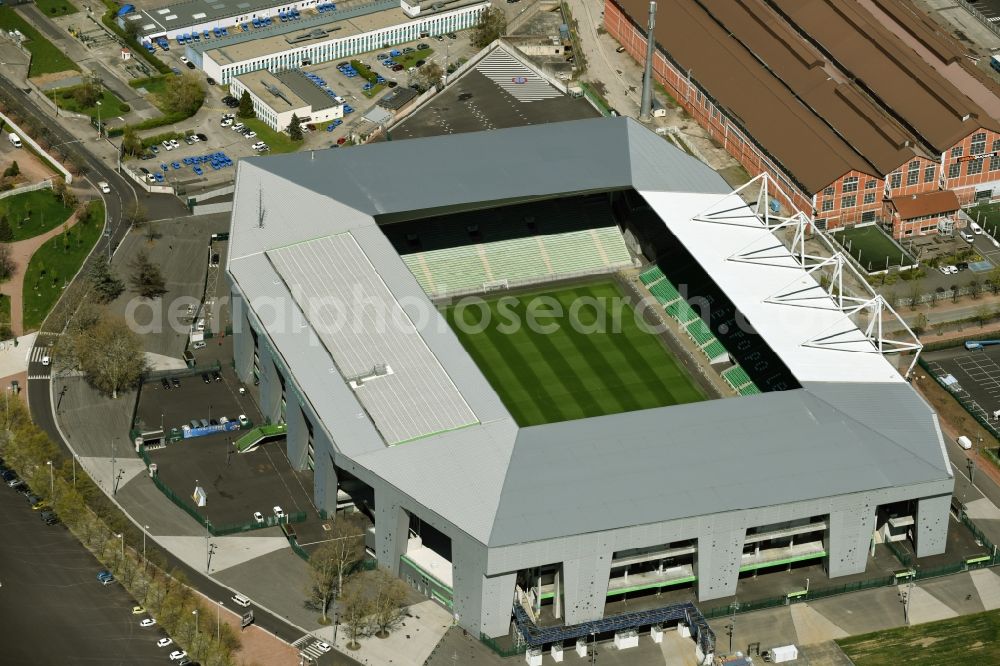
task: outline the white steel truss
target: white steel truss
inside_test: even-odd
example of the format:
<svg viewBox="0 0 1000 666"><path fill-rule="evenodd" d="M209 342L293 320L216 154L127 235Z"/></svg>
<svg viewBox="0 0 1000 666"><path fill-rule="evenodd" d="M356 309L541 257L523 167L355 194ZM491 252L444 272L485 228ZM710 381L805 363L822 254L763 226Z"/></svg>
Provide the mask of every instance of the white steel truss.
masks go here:
<svg viewBox="0 0 1000 666"><path fill-rule="evenodd" d="M904 321L880 294L871 299L846 310L843 318L818 335L803 343L803 346L824 349L833 349L850 352L887 354L894 353L914 352L914 357L904 376L909 376L917 362L922 346L918 338ZM886 334L886 319L893 320L902 328L901 334L912 341L889 338ZM867 315L869 319L863 330L850 318L860 313Z"/></svg>
<svg viewBox="0 0 1000 666"><path fill-rule="evenodd" d="M914 357L906 373L908 377L919 358L922 344L906 323L823 233L815 230L811 217L800 210L787 217L772 214L768 206L770 194L785 193L765 171L697 215L692 220L760 229L763 233L758 239L728 257L729 261L796 269L802 272L780 291L765 299L765 303L841 311L845 315L834 327L802 343L806 347L881 354L913 352ZM761 185L755 204L735 203L732 197L758 181ZM846 295L844 289L845 270L867 293L862 297ZM830 255L826 256L807 252L806 240L813 240L826 248ZM892 330L905 340L894 339L886 336L885 319L895 320ZM775 234L788 229L794 230L789 248ZM868 314L869 320L862 330L851 318L860 313ZM825 275L830 281L821 280Z"/></svg>
<svg viewBox="0 0 1000 666"><path fill-rule="evenodd" d="M779 195L786 200L792 201L768 173L764 172L737 188L692 218L697 221L756 228L762 226L766 229L776 228L791 219L770 212L769 203L771 194ZM761 184L754 204L746 204L740 196L738 203L730 198L757 183ZM745 212L750 209L750 216Z"/></svg>
<svg viewBox="0 0 1000 666"><path fill-rule="evenodd" d="M846 295L844 289L844 266L853 273L853 267L840 252L816 263L775 294L765 299L767 303L790 305L828 310L838 310L843 311L852 306L869 302L870 298L862 298ZM829 280L818 279L823 277Z"/></svg>

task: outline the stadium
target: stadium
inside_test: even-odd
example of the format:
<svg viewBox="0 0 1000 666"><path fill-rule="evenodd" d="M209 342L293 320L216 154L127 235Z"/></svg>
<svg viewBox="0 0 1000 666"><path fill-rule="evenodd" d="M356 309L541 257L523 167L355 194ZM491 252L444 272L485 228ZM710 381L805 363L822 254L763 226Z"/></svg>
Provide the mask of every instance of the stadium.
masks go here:
<svg viewBox="0 0 1000 666"><path fill-rule="evenodd" d="M605 604L619 597L688 588L700 602L732 596L742 575L821 561L829 578L864 572L876 532L888 523L909 531L919 557L944 552L953 481L937 419L891 361L910 363L920 344L884 335L892 310L876 295L852 293L850 267L839 255L820 256L806 216L772 217L767 176L736 193L711 170L629 118L601 118L244 160L237 174L227 270L232 287L235 367L246 384L257 383L262 414L287 424L287 456L299 469L313 468L315 505L332 515L344 494L375 521L371 548L380 563L453 611L456 622L476 636L508 636L538 647L673 620L693 625L702 654L711 652L710 634L691 603L663 607L640 618L605 615Z"/></svg>

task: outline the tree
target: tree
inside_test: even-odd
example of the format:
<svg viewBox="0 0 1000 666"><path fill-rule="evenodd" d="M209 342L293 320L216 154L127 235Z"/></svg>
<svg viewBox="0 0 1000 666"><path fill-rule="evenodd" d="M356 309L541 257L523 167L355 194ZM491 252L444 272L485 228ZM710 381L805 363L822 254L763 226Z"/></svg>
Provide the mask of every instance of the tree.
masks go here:
<svg viewBox="0 0 1000 666"><path fill-rule="evenodd" d="M3 177L14 177L19 176L20 172L19 165L15 159L11 164L11 165L7 167L3 173Z"/></svg>
<svg viewBox="0 0 1000 666"><path fill-rule="evenodd" d="M82 109L89 108L95 106L96 102L100 100L102 93L100 84L92 82L87 82L76 87L72 92L72 96L77 105Z"/></svg>
<svg viewBox="0 0 1000 666"><path fill-rule="evenodd" d="M142 251L128 264L132 272L130 279L131 288L144 298L153 299L166 294L165 281L158 266L150 260L147 252Z"/></svg>
<svg viewBox="0 0 1000 666"><path fill-rule="evenodd" d="M241 96L237 115L241 118L255 118L255 113L250 95L245 89Z"/></svg>
<svg viewBox="0 0 1000 666"><path fill-rule="evenodd" d="M72 321L58 341L53 355L61 367L82 371L90 384L98 390L111 395L113 399L117 398L119 391L137 384L147 367L144 351L140 337L130 329L123 318L111 316L107 313L83 307L78 316Z"/></svg>
<svg viewBox="0 0 1000 666"><path fill-rule="evenodd" d="M480 49L484 48L497 39L505 35L507 30L506 15L502 9L495 7L488 7L481 15L480 21L473 30L470 36L471 43L475 48Z"/></svg>
<svg viewBox="0 0 1000 666"><path fill-rule="evenodd" d="M14 234L6 215L0 215L0 242L7 243L14 241Z"/></svg>
<svg viewBox="0 0 1000 666"><path fill-rule="evenodd" d="M372 589L372 619L377 630L377 635L382 638L387 637L390 629L402 618L403 607L408 591L406 584L386 570L380 568L375 570L368 576Z"/></svg>
<svg viewBox="0 0 1000 666"><path fill-rule="evenodd" d="M360 646L356 639L363 634L368 625L368 618L373 612L372 602L360 583L362 577L358 577L349 582L341 594L340 605L340 619L349 637L348 649L357 650Z"/></svg>
<svg viewBox="0 0 1000 666"><path fill-rule="evenodd" d="M303 135L301 127L301 121L294 112L288 128L289 137L294 141L300 141L303 139Z"/></svg>
<svg viewBox="0 0 1000 666"><path fill-rule="evenodd" d="M980 305L975 312L975 318L981 327L993 317L993 312L989 306L985 305Z"/></svg>
<svg viewBox="0 0 1000 666"><path fill-rule="evenodd" d="M443 70L439 64L433 61L425 64L418 70L418 83L428 89L437 85L441 80L444 74Z"/></svg>
<svg viewBox="0 0 1000 666"><path fill-rule="evenodd" d="M55 196L59 198L63 205L68 208L74 207L76 205L77 201L76 195L69 189L64 179L62 178L54 178L52 185L52 190Z"/></svg>
<svg viewBox="0 0 1000 666"><path fill-rule="evenodd" d="M310 596L313 602L320 607L322 612L321 623L326 625L329 621L327 615L328 608L335 594L343 589L344 579L364 556L364 530L360 519L350 515L343 515L335 520L331 529L330 540L325 543L312 554L309 561L311 572Z"/></svg>
<svg viewBox="0 0 1000 666"><path fill-rule="evenodd" d="M12 255L10 245L6 243L0 243L0 279L6 280L12 277L16 268L16 264Z"/></svg>
<svg viewBox="0 0 1000 666"><path fill-rule="evenodd" d="M125 287L124 283L114 272L108 260L102 255L97 258L89 274L89 279L99 302L103 303L107 303L115 299L124 291Z"/></svg>
<svg viewBox="0 0 1000 666"><path fill-rule="evenodd" d="M969 292L973 299L978 299L981 293L982 287L981 283L974 279L970 281L969 286Z"/></svg>
<svg viewBox="0 0 1000 666"><path fill-rule="evenodd" d="M122 150L125 155L136 156L142 154L143 150L143 146L141 138L133 127L126 125L124 129L123 137Z"/></svg>
<svg viewBox="0 0 1000 666"><path fill-rule="evenodd" d="M928 319L924 313L920 313L915 320L912 328L914 332L918 335L925 331L928 325Z"/></svg>
<svg viewBox="0 0 1000 666"><path fill-rule="evenodd" d="M987 281L994 296L997 295L998 291L1000 291L1000 267L994 267L988 277Z"/></svg>
<svg viewBox="0 0 1000 666"><path fill-rule="evenodd" d="M168 77L162 101L171 112L188 116L193 115L203 104L206 93L200 79L192 74L188 73L181 76Z"/></svg>

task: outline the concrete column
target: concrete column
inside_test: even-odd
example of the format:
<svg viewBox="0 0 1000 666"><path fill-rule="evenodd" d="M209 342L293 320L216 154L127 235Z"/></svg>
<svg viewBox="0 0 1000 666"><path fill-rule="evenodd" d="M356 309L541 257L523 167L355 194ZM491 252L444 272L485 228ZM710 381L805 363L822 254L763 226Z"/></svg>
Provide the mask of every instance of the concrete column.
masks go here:
<svg viewBox="0 0 1000 666"><path fill-rule="evenodd" d="M319 446L318 437L314 438L315 459L314 482L314 502L319 510L325 511L326 515L332 517L336 514L337 498L339 484L333 457L332 449Z"/></svg>
<svg viewBox="0 0 1000 666"><path fill-rule="evenodd" d="M827 573L831 578L865 572L869 550L876 522L876 505L860 505L847 510L832 512L828 518L829 527L824 538L824 546L827 553L826 561Z"/></svg>
<svg viewBox="0 0 1000 666"><path fill-rule="evenodd" d="M698 599L702 601L731 596L736 592L746 532L745 528L741 527L716 531L698 538L695 566L698 588Z"/></svg>
<svg viewBox="0 0 1000 666"><path fill-rule="evenodd" d="M916 553L918 558L941 554L945 552L951 499L950 494L933 497L923 498L917 501L916 530Z"/></svg>
<svg viewBox="0 0 1000 666"><path fill-rule="evenodd" d="M390 570L393 574L398 575L400 557L406 552L408 537L409 518L405 511L394 501L395 493L375 487L375 533L377 559L380 565Z"/></svg>
<svg viewBox="0 0 1000 666"><path fill-rule="evenodd" d="M561 577L561 570L557 568L554 574L553 597L553 617L557 619L561 618L562 612L562 600Z"/></svg>
<svg viewBox="0 0 1000 666"><path fill-rule="evenodd" d="M235 289L232 293L232 310L234 357L235 372L241 381L248 385L252 384L253 352L253 336L250 330L250 324L247 318L246 304L242 296Z"/></svg>
<svg viewBox="0 0 1000 666"><path fill-rule="evenodd" d="M287 425L286 442L286 450L287 456L293 468L297 470L305 470L308 465L307 451L308 441L308 428L301 407L293 397L289 401L286 408L286 421Z"/></svg>
<svg viewBox="0 0 1000 666"><path fill-rule="evenodd" d="M485 575L487 549L483 544L466 536L461 536L452 540L454 613L458 623L475 637L482 635L493 637L505 636L509 633L516 582L516 573L508 573L489 576Z"/></svg>
<svg viewBox="0 0 1000 666"><path fill-rule="evenodd" d="M612 556L611 549L599 549L579 559L563 561L562 566L563 573L562 582L565 605L564 609L566 626L599 619L603 616L609 581Z"/></svg>
<svg viewBox="0 0 1000 666"><path fill-rule="evenodd" d="M260 408L262 415L265 419L270 419L271 423L277 423L280 418L281 385L277 370L272 359L270 348L266 341L265 336L261 335L258 353L260 369L260 384L259 388L260 402Z"/></svg>

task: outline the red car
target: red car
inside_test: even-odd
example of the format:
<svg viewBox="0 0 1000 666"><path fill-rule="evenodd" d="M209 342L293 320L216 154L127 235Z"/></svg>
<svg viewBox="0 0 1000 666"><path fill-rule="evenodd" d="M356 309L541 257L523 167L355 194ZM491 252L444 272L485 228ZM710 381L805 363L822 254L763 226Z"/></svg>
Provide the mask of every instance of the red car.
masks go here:
<svg viewBox="0 0 1000 666"><path fill-rule="evenodd" d="M343 145L347 141L346 137L342 137L338 139L336 143L339 145Z"/></svg>
<svg viewBox="0 0 1000 666"><path fill-rule="evenodd" d="M401 71L405 68L401 65L399 65L397 64L391 68L391 71Z"/></svg>

